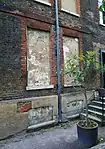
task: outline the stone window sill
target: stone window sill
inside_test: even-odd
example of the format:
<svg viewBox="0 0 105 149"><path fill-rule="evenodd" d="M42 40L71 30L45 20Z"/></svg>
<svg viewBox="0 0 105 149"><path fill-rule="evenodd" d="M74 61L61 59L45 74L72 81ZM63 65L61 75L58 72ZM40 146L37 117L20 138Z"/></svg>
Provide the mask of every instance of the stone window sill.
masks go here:
<svg viewBox="0 0 105 149"><path fill-rule="evenodd" d="M51 3L47 2L45 2L42 0L33 0L35 1L46 5L51 6Z"/></svg>
<svg viewBox="0 0 105 149"><path fill-rule="evenodd" d="M105 24L100 23L101 26L105 26Z"/></svg>
<svg viewBox="0 0 105 149"><path fill-rule="evenodd" d="M54 85L50 85L48 86L44 86L32 87L27 86L26 89L27 90L33 90L46 89L53 89L54 87Z"/></svg>
<svg viewBox="0 0 105 149"><path fill-rule="evenodd" d="M80 17L80 15L69 11L62 8L61 11L62 11L75 16L78 17Z"/></svg>
<svg viewBox="0 0 105 149"><path fill-rule="evenodd" d="M73 87L73 85L69 85L64 84L64 87ZM76 87L81 86L81 84L77 84L79 85L74 85Z"/></svg>

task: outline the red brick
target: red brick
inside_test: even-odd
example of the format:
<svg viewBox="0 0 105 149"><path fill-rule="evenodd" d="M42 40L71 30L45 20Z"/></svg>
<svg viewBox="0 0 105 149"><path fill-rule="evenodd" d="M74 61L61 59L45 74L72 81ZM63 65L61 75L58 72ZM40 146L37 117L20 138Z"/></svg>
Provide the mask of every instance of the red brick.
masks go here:
<svg viewBox="0 0 105 149"><path fill-rule="evenodd" d="M64 74L63 76L64 72L64 64L63 66L64 62L63 49L63 31L61 27L60 29L60 35L59 36L60 40L59 38L60 46L60 60L61 74L61 83L63 86L64 82Z"/></svg>
<svg viewBox="0 0 105 149"><path fill-rule="evenodd" d="M30 19L27 19L27 26L30 27L37 29L43 30L46 31L50 31L50 27L51 25L50 24L39 21Z"/></svg>
<svg viewBox="0 0 105 149"><path fill-rule="evenodd" d="M79 15L80 13L80 0L76 0L76 11Z"/></svg>
<svg viewBox="0 0 105 149"><path fill-rule="evenodd" d="M30 101L24 102L25 101L21 102L18 102L17 105L17 111L20 112L28 112L31 108L32 110L32 103Z"/></svg>
<svg viewBox="0 0 105 149"><path fill-rule="evenodd" d="M48 0L50 4L51 2L51 4L55 1L53 0Z"/></svg>
<svg viewBox="0 0 105 149"><path fill-rule="evenodd" d="M29 19L25 19L21 18L21 35L22 33L21 38L21 68L22 72L27 72L27 44L26 31L27 27L31 27L35 29L38 29L46 31L50 31L51 33L50 32L49 44L49 48L50 48L49 52L50 68L50 83L54 85L56 84L55 81L56 83L55 78L56 74L55 70L56 72L56 64L54 56L54 36L55 36L51 29L50 30L51 26L50 24L35 20ZM52 77L53 76L55 77Z"/></svg>
<svg viewBox="0 0 105 149"><path fill-rule="evenodd" d="M27 54L27 39L26 34L27 28L26 19L22 17L20 17L21 27L21 71L23 72L27 72L27 65L26 67L27 60L27 56L26 58Z"/></svg>
<svg viewBox="0 0 105 149"><path fill-rule="evenodd" d="M55 36L53 31L52 30L51 28L50 31L50 35L49 48L50 48L49 53L50 67L50 84L53 84L55 87L56 83L56 61L54 51L55 50L54 47L54 43L55 37L54 39Z"/></svg>

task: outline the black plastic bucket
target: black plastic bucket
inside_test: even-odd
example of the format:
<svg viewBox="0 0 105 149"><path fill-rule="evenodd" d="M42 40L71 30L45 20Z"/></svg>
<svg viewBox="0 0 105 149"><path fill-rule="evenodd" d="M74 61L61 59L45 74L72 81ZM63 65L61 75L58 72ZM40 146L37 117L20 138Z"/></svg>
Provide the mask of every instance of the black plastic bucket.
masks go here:
<svg viewBox="0 0 105 149"><path fill-rule="evenodd" d="M77 127L78 139L80 142L81 143L87 147L91 147L96 145L98 140L98 125L96 122L96 126L92 128L85 128L80 126L78 122Z"/></svg>

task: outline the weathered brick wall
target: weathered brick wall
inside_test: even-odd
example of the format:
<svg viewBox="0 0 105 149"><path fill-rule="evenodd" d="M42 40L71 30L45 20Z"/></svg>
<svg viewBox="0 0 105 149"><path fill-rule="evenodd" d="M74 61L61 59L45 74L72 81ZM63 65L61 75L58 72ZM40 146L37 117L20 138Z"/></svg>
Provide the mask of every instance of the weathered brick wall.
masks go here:
<svg viewBox="0 0 105 149"><path fill-rule="evenodd" d="M20 33L21 35L20 26L20 21L18 17L16 17L9 15L0 12L0 96L2 96L2 94L7 94L11 92L11 91L15 92L17 90L21 90L22 88L21 80L22 80L21 76L21 72L20 53L21 47L20 49L21 41L20 37L21 39Z"/></svg>
<svg viewBox="0 0 105 149"><path fill-rule="evenodd" d="M10 100L2 101L0 103L0 140L12 135L16 134L17 133L27 129L28 126L32 125L36 125L42 123L47 122L52 120L57 121L57 115L58 111L57 106L58 108L58 103L57 96L55 95L51 96L46 96L27 98L23 100L23 99L14 100Z"/></svg>
<svg viewBox="0 0 105 149"><path fill-rule="evenodd" d="M56 87L53 89L47 89L32 91L26 91L27 81L27 53L26 32L27 26L32 28L37 29L45 30L50 32L50 52L51 50L50 56L53 59L50 59L50 68L53 68L50 73L50 83L56 85L57 78L56 73L56 56L54 38L55 29L54 28L54 23L55 18L54 11L50 6L39 3L32 0L20 0L16 1L12 0L1 0L0 3L0 79L1 77L0 86L0 99L13 98L19 98L35 96L40 96L50 94L56 94ZM63 58L63 47L62 40L64 35L72 37L76 37L79 38L79 43L80 53L85 49L91 49L97 45L97 43L101 44L105 44L105 33L104 35L105 27L100 25L99 24L99 15L97 7L97 0L91 1L85 0L81 0L79 5L79 0L77 0L78 4L78 14L80 11L80 17L68 14L62 11L60 13L60 37L61 61L61 65L62 71L64 67ZM62 72L61 77L62 86L63 86L64 80L63 74ZM68 88L63 90L65 92L69 92ZM60 5L59 7L60 10ZM60 4L60 0L59 3Z"/></svg>
<svg viewBox="0 0 105 149"><path fill-rule="evenodd" d="M51 45L52 45L53 45L54 37L52 28L50 22L51 24L51 8L48 6L45 7L43 4L40 4L34 1L8 1L2 0L4 1L0 1L0 35L1 33L0 40L1 45L0 48L0 68L1 72L0 74L0 78L2 78L0 82L0 99L22 98L27 97L35 96L39 96L51 94L55 94L56 90L54 89L47 89L49 90L43 89L40 93L40 90L34 91L26 91L27 81L27 43L26 39L27 39L26 35L27 27L32 27L32 28L50 31L51 30L50 38L51 38ZM51 83L56 84L55 81L55 74L53 74L54 70L52 68L52 71L50 75L51 79ZM55 67L53 63L53 61L51 66L50 64L50 67L54 67L55 70ZM47 14L48 18L43 15ZM41 20L42 22L37 21L37 20ZM50 58L52 58L52 55L50 55ZM50 49L54 47L52 46L50 48ZM47 23L45 22L49 22L49 24Z"/></svg>
<svg viewBox="0 0 105 149"><path fill-rule="evenodd" d="M26 14L34 13L32 14L36 16L37 16L37 19L40 14L43 16L47 15L45 16L51 17L52 13L51 15L51 10L49 6L46 6L33 0L17 0L19 1L15 0L8 0L10 1L6 0L0 0L0 5L2 8L0 9L5 10L3 9L8 10L17 11L15 10L23 12ZM45 17L46 21L48 21L46 17Z"/></svg>
<svg viewBox="0 0 105 149"><path fill-rule="evenodd" d="M24 129L29 125L29 119L35 122L37 121L39 124L42 117L47 121L52 119L52 106L53 108L53 118L57 118L58 107L58 103L57 96L50 99L50 95L57 94L56 86L57 84L57 70L56 66L57 60L56 54L55 27L55 15L54 10L50 6L39 3L34 0L0 0L0 100L6 100L0 102L0 108L1 112L0 117L1 123L0 132L0 138L3 138L11 134L13 134ZM97 7L97 0L91 0L93 1L85 0L76 0L78 4L77 11L80 16L67 13L63 11L60 11L61 7L61 2L59 0L60 38L59 40L61 57L60 62L62 71L61 72L61 82L62 88L61 93L73 93L74 91L73 87L68 87L64 88L64 63L63 40L63 36L66 36L79 39L79 53L85 50L88 50L94 48L97 50L97 60L99 57L98 52L99 48L105 49L105 27L100 25L99 24L99 13ZM53 89L30 90L26 91L27 81L27 38L26 33L27 31L27 27L37 30L45 31L49 32L49 46L50 80L50 84L54 85ZM64 95L62 95L63 99L62 97L62 106L63 112L70 112L72 108L71 107L71 100L75 105L74 109L78 108L78 102L74 102L75 98L74 96L70 96L67 94L68 98ZM28 119L28 111L31 107L33 115ZM35 98L31 103L31 97ZM43 111L40 118L40 111ZM52 3L53 3L53 0L48 0ZM41 96L49 96L47 98ZM14 99L8 101L6 99ZM46 116L50 116L48 120ZM77 87L78 92L80 87ZM99 86L99 79L98 81L97 81ZM27 102L27 98L30 100ZM13 100L17 98L19 100ZM68 104L70 100L70 105ZM48 109L50 111L47 113Z"/></svg>
<svg viewBox="0 0 105 149"><path fill-rule="evenodd" d="M90 32L91 36L92 36L92 40L90 41L93 41L97 43L100 42L98 43L103 43L104 45L105 41L105 27L99 24L99 13L98 6L98 2L97 0L91 1L86 0L86 1L81 0L81 18L82 28L87 31Z"/></svg>

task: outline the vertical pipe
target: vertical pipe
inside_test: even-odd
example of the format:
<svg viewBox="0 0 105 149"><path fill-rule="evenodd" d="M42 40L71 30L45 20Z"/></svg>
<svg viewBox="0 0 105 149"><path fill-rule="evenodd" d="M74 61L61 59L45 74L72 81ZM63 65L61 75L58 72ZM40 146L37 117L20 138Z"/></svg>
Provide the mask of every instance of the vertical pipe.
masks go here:
<svg viewBox="0 0 105 149"><path fill-rule="evenodd" d="M59 38L59 23L58 8L58 0L55 0L55 4L56 18L56 43L57 57L57 85L58 99L58 122L61 122L62 120L61 105L61 94L60 96L61 92L61 88L60 77L60 53Z"/></svg>

